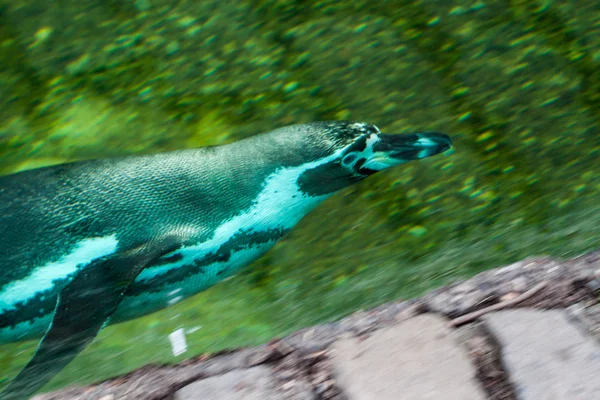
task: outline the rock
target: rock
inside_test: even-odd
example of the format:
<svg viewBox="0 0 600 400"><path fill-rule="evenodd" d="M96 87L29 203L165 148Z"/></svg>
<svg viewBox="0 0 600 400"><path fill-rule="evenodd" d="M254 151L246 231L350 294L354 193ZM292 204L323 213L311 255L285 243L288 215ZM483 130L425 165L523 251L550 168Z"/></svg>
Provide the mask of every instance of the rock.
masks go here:
<svg viewBox="0 0 600 400"><path fill-rule="evenodd" d="M282 395L276 392L274 379L272 377L270 369L266 367L259 366L244 370L235 370L220 376L204 379L186 386L175 393L175 400L219 400L223 399L234 400L280 400L285 398Z"/></svg>
<svg viewBox="0 0 600 400"><path fill-rule="evenodd" d="M304 354L321 351L327 348L330 344L334 342L336 338L342 331L339 325L330 323L304 329L294 333L282 340L285 343Z"/></svg>
<svg viewBox="0 0 600 400"><path fill-rule="evenodd" d="M475 381L475 368L454 341L444 319L430 315L420 315L389 328L377 331L363 342L356 338L342 339L333 345L332 363L338 383L349 399L365 400L369 399L386 400L418 399L473 400L485 399L484 394Z"/></svg>
<svg viewBox="0 0 600 400"><path fill-rule="evenodd" d="M564 311L553 310L539 311L522 309L492 313L484 317L484 323L500 344L503 362L507 369L510 381L514 384L518 400L590 400L600 398L600 382L597 378L600 374L600 348L591 338L586 336L569 322Z"/></svg>
<svg viewBox="0 0 600 400"><path fill-rule="evenodd" d="M596 304L589 306L585 306L587 305L579 303L569 306L566 310L570 318L579 323L586 331L589 334L598 341L600 341L600 305Z"/></svg>

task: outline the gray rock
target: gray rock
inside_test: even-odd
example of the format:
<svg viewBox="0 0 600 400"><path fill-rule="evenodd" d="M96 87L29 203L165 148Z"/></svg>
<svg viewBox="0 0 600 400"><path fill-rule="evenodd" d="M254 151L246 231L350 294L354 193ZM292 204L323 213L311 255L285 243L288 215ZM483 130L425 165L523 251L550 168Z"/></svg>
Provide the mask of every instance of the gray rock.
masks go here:
<svg viewBox="0 0 600 400"><path fill-rule="evenodd" d="M444 319L429 314L414 317L394 326L377 331L363 342L356 338L342 339L333 345L332 361L336 377L339 385L350 400L359 399L395 400L412 399L478 400L486 398L474 380L475 369L466 356L452 339Z"/></svg>
<svg viewBox="0 0 600 400"><path fill-rule="evenodd" d="M275 390L275 383L269 368L259 366L248 369L232 371L220 376L201 380L184 387L175 393L175 400L220 400L224 399L233 400L280 400L285 398Z"/></svg>
<svg viewBox="0 0 600 400"><path fill-rule="evenodd" d="M590 400L600 398L600 348L591 338L586 336L572 324L568 320L565 312L556 310L540 311L522 309L493 313L484 317L485 324L491 333L495 336L501 347L504 364L508 370L509 378L515 387L517 398L523 400Z"/></svg>
<svg viewBox="0 0 600 400"><path fill-rule="evenodd" d="M569 317L577 323L600 344L600 304L595 304L590 306L580 303L569 306L566 310Z"/></svg>
<svg viewBox="0 0 600 400"><path fill-rule="evenodd" d="M485 271L468 280L440 288L429 293L419 300L429 310L453 318L500 301L505 295L514 292L521 293L532 288L543 281L549 282L548 289L519 305L524 306L535 306L541 308L562 308L574 303L581 301L586 297L589 290L579 288L582 282L586 283L594 278L594 273L598 267L598 254L591 253L569 260L561 261L546 257L531 257L504 267Z"/></svg>
<svg viewBox="0 0 600 400"><path fill-rule="evenodd" d="M331 323L329 324L319 325L298 331L283 339L283 342L295 349L306 354L313 352L323 351L325 349L334 342L336 338L342 331L339 325Z"/></svg>

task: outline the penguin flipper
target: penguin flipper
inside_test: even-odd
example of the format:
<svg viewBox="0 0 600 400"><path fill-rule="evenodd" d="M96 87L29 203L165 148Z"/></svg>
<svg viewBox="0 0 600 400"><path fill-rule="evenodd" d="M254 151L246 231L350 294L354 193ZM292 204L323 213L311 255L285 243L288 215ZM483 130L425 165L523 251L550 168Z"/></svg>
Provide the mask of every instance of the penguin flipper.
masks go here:
<svg viewBox="0 0 600 400"><path fill-rule="evenodd" d="M31 360L0 395L0 399L28 399L46 384L92 341L97 334L108 322L120 303L127 289L143 269L152 261L177 249L181 243L181 239L169 237L159 241L147 243L141 246L119 252L96 260L78 272L60 293L58 299L52 322Z"/></svg>

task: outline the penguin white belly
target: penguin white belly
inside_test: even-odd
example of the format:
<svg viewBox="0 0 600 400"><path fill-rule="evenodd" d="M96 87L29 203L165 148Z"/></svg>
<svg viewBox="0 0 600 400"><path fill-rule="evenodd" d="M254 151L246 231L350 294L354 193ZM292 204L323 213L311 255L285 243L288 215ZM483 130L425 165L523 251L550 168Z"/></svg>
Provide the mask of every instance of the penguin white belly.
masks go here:
<svg viewBox="0 0 600 400"><path fill-rule="evenodd" d="M151 313L177 303L202 291L212 286L237 272L239 268L252 263L271 248L277 242L273 241L234 252L226 262L218 262L208 265L199 272L191 275L180 281L166 284L159 287L154 290L146 290L135 296L126 296L113 316L110 322L114 323L131 319ZM179 266L180 269L186 266Z"/></svg>

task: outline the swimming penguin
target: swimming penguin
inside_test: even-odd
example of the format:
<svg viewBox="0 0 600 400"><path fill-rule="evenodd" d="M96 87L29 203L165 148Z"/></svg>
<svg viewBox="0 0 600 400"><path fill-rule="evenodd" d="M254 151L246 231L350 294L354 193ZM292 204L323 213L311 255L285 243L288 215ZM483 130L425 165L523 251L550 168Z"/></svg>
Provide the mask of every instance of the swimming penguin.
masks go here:
<svg viewBox="0 0 600 400"><path fill-rule="evenodd" d="M384 169L444 152L451 147L451 140L444 134L434 132L390 135L381 134L376 125L338 121L289 126L226 145L123 158L82 161L21 172L0 178L0 344L42 337L34 356L5 390L0 398L13 400L31 397L89 344L104 326L139 317L167 307L174 291L184 299L210 287L254 261L267 251L317 205L336 192Z"/></svg>

